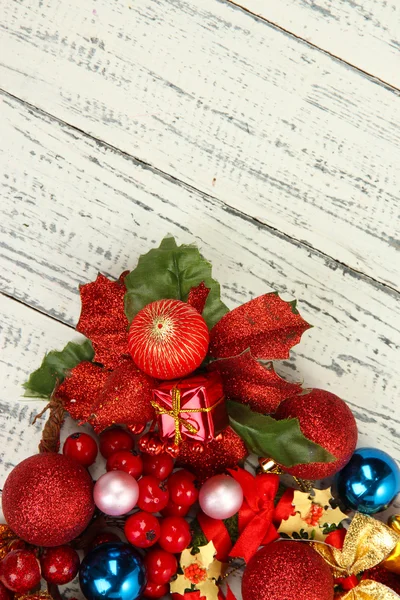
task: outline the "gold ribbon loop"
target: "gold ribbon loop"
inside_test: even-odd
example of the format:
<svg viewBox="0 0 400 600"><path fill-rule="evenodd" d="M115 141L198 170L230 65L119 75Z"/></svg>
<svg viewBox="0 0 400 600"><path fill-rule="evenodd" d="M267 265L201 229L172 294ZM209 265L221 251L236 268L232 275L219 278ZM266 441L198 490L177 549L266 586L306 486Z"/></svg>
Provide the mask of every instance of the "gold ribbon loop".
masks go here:
<svg viewBox="0 0 400 600"><path fill-rule="evenodd" d="M342 550L319 542L313 544L314 549L322 556L331 568L334 578L346 578L368 570L381 563L390 553L399 541L398 534L381 522L364 514L356 513L347 531ZM363 579L356 587L340 596L341 600L390 600L399 599L398 595L384 585L375 581Z"/></svg>
<svg viewBox="0 0 400 600"><path fill-rule="evenodd" d="M181 408L181 392L176 386L171 390L172 400L172 405L171 409L166 409L154 400L151 401L152 406L156 411L157 416L164 415L170 416L174 420L175 426L175 431L174 444L179 445L183 440L181 431L181 427L183 427L192 434L196 434L198 432L199 428L189 422L189 420L181 416L182 413L188 414L189 413L206 413L210 412L224 400L222 396L216 403L209 407L201 408Z"/></svg>

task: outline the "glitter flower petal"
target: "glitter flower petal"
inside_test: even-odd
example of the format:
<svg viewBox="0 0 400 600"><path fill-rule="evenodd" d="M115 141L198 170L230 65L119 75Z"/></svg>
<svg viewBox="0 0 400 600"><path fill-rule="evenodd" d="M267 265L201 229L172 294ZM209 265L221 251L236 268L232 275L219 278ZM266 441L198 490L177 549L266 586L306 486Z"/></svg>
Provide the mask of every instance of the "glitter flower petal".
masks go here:
<svg viewBox="0 0 400 600"><path fill-rule="evenodd" d="M290 349L300 341L302 334L311 326L299 315L294 302L285 302L275 293L270 293L258 297L240 306L226 314L213 328L210 333L210 354L216 358L224 358L236 356L249 348L255 357L266 360L281 359L288 358Z"/></svg>
<svg viewBox="0 0 400 600"><path fill-rule="evenodd" d="M107 368L114 368L120 364L123 356L129 354L128 347L128 320L124 311L124 298L126 290L123 273L118 281L112 281L100 273L95 281L81 286L80 291L82 306L80 318L76 329L91 340L95 353L95 362L101 363Z"/></svg>

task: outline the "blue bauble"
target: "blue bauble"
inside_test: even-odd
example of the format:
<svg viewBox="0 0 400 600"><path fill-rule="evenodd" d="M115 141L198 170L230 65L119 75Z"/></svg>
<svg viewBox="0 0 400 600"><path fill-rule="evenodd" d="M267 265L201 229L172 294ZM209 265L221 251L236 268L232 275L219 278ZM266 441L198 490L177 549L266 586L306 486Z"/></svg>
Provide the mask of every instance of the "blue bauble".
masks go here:
<svg viewBox="0 0 400 600"><path fill-rule="evenodd" d="M385 510L395 498L400 491L400 470L397 464L386 452L373 448L361 448L356 450L348 464L339 472L336 478L337 491L340 498L347 507L366 514L373 514Z"/></svg>
<svg viewBox="0 0 400 600"><path fill-rule="evenodd" d="M123 542L113 542L100 545L92 550L83 560L80 568L79 579L82 592L88 600L136 600L141 596L146 584L146 572L141 557L133 547Z"/></svg>

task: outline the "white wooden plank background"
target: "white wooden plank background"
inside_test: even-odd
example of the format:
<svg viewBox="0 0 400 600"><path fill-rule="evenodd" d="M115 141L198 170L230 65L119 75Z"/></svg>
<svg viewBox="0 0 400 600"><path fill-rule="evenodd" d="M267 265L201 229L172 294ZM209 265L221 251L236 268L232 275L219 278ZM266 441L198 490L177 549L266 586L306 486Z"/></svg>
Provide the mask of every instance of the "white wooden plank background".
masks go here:
<svg viewBox="0 0 400 600"><path fill-rule="evenodd" d="M370 0L359 2L352 0L272 0L238 0L233 3L243 7L255 14L299 37L317 47L396 88L400 88L400 4L394 0Z"/></svg>
<svg viewBox="0 0 400 600"><path fill-rule="evenodd" d="M400 137L398 121L398 92L376 83L357 71L226 2L187 0L133 2L100 0L89 5L78 0L52 0L35 7L19 1L4 5L6 19L2 25L4 46L0 68L0 80L10 93L160 169L273 227L399 290L399 274L395 267L398 244L399 189L394 175L400 159Z"/></svg>
<svg viewBox="0 0 400 600"><path fill-rule="evenodd" d="M400 344L399 328L393 321L398 299L397 293L365 276L359 276L318 252L304 247L285 236L242 216L211 197L207 197L159 174L99 142L26 107L18 101L3 96L1 137L8 140L7 148L1 155L2 169L5 174L2 187L2 250L0 260L4 293L71 326L77 321L80 309L77 287L79 283L93 280L98 270L116 276L127 267L133 267L139 254L154 244L168 231L178 236L181 241L197 240L214 264L216 275L222 281L225 299L232 307L273 287L300 299L301 312L315 326L296 350L296 361L286 365L289 373L294 369L305 384L330 388L349 401L368 431L374 429L380 443L400 458L400 447L396 436L388 437L395 424L395 404L398 393L397 373L397 354ZM378 418L363 409L371 398L380 398Z"/></svg>
<svg viewBox="0 0 400 600"><path fill-rule="evenodd" d="M35 451L41 427L28 424L41 404L21 402L20 385L48 349L60 348L75 335L73 328L79 314L78 283L92 280L98 271L115 277L170 231L181 243L195 240L214 264L226 303L232 307L272 288L299 299L300 311L315 327L304 335L303 342L279 368L283 375L341 394L355 412L360 432L360 445L377 445L400 460L397 368L400 344L398 320L399 278L399 131L398 6L388 1L283 0L278 3L241 0L242 6L220 0L129 0L79 2L75 0L29 2L0 0L1 15L0 88L0 217L0 488L12 466Z"/></svg>

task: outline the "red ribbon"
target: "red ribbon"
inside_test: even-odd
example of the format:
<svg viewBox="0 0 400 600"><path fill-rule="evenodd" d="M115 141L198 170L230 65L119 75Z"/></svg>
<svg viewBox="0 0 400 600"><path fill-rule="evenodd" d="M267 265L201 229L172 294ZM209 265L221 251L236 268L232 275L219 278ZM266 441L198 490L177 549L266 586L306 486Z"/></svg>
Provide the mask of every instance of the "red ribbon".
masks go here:
<svg viewBox="0 0 400 600"><path fill-rule="evenodd" d="M225 562L232 547L231 539L223 521L214 519L208 516L204 512L199 512L197 519L204 534L208 541L213 541L216 551L216 559Z"/></svg>
<svg viewBox="0 0 400 600"><path fill-rule="evenodd" d="M279 528L279 526L283 520L287 520L290 516L294 516L296 514L296 510L292 503L294 496L295 489L289 488L286 489L281 498L277 504L275 508L274 518L274 522Z"/></svg>
<svg viewBox="0 0 400 600"><path fill-rule="evenodd" d="M347 530L343 528L342 529L338 529L332 532L326 537L325 542L325 543L341 550L343 548L345 536L346 536Z"/></svg>
<svg viewBox="0 0 400 600"><path fill-rule="evenodd" d="M229 554L232 557L242 557L247 563L261 546L280 538L273 524L274 513L275 509L274 505L274 501L279 485L279 477L275 474L261 474L255 477L250 473L243 469L237 469L233 470L229 469L228 471L241 486L244 494L244 500L241 508L239 511L239 528L240 536Z"/></svg>
<svg viewBox="0 0 400 600"><path fill-rule="evenodd" d="M274 474L260 474L255 477L243 469L237 469L228 471L241 485L244 495L244 501L239 512L238 525L240 536L233 548L231 538L223 521L212 519L200 511L198 521L203 532L208 541L213 541L217 552L215 557L221 561L226 561L228 556L243 557L247 562L255 553L260 545L264 545L276 540L279 536L272 522L278 526L285 519L294 514L294 508L292 504L294 490L290 489L286 490L274 509L274 501L279 485L279 476Z"/></svg>
<svg viewBox="0 0 400 600"><path fill-rule="evenodd" d="M341 585L342 588L346 591L348 591L358 586L359 582L358 578L354 575L344 578L335 578L335 581L334 579L336 585Z"/></svg>

